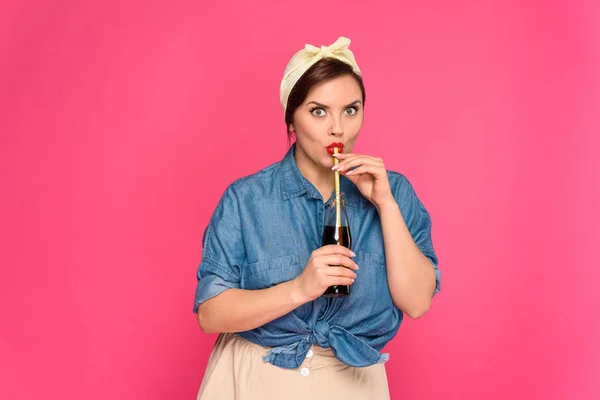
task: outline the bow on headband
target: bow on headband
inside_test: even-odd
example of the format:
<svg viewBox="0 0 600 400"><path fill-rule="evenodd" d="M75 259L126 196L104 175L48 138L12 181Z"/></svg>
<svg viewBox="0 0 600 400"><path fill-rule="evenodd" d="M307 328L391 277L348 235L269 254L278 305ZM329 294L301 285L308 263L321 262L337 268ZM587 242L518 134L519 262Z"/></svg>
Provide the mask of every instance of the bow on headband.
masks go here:
<svg viewBox="0 0 600 400"><path fill-rule="evenodd" d="M342 54L343 56L344 51L348 50L349 46L351 42L350 39L344 37L340 37L336 42L329 46L322 46L319 48L310 44L305 44L305 51L311 54L315 55L320 54L323 59L328 56L332 57L336 54Z"/></svg>
<svg viewBox="0 0 600 400"><path fill-rule="evenodd" d="M357 64L353 54L349 49L350 39L343 37L339 37L338 40L329 46L324 46L318 47L308 44L294 55L287 66L280 87L280 100L285 114L289 95L295 84L310 67L323 58L335 58L351 66L356 74L360 76L361 72Z"/></svg>

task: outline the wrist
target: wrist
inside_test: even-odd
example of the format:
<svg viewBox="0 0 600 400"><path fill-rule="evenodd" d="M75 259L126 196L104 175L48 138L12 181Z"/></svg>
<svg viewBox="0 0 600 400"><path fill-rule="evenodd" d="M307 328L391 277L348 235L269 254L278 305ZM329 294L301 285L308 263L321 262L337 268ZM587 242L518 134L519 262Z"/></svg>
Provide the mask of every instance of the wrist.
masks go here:
<svg viewBox="0 0 600 400"><path fill-rule="evenodd" d="M298 307L306 303L311 300L306 298L306 297L302 290L298 277L290 281L286 282L289 287L286 288L288 291L292 304Z"/></svg>
<svg viewBox="0 0 600 400"><path fill-rule="evenodd" d="M390 211L400 210L399 209L399 207L397 203L393 197L391 197L391 199L376 205L379 214L386 213Z"/></svg>

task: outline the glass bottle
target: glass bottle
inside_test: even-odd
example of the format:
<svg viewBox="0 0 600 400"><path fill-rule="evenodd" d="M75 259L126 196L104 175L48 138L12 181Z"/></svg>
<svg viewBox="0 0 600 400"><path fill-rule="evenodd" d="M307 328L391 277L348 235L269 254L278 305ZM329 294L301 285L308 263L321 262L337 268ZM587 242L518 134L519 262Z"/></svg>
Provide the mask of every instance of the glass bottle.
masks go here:
<svg viewBox="0 0 600 400"><path fill-rule="evenodd" d="M324 229L322 239L322 246L333 244L337 244L351 249L352 239L345 203L343 191L339 193L339 201L334 192L331 198L326 205L324 223ZM329 287L322 296L329 297L348 297L350 294L350 285L335 285Z"/></svg>

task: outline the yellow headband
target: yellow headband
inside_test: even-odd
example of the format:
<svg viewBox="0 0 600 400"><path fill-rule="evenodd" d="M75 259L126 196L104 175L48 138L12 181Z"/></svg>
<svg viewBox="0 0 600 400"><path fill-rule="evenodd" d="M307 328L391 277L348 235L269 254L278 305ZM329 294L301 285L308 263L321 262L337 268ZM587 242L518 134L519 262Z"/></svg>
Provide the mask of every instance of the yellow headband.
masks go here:
<svg viewBox="0 0 600 400"><path fill-rule="evenodd" d="M288 98L295 84L310 67L323 58L334 58L352 66L354 72L361 77L361 72L357 64L353 54L349 49L350 39L343 37L339 37L337 41L329 46L322 46L319 48L309 44L306 44L304 49L297 52L292 58L286 67L280 87L280 99L285 115Z"/></svg>

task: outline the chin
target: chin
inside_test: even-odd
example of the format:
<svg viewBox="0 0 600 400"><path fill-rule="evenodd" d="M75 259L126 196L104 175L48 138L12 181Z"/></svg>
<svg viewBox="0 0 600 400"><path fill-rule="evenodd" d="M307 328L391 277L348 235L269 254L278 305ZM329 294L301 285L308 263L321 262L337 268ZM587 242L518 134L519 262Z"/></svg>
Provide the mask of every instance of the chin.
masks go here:
<svg viewBox="0 0 600 400"><path fill-rule="evenodd" d="M333 157L326 154L326 155L321 158L320 157L319 163L322 167L330 169L335 165Z"/></svg>

